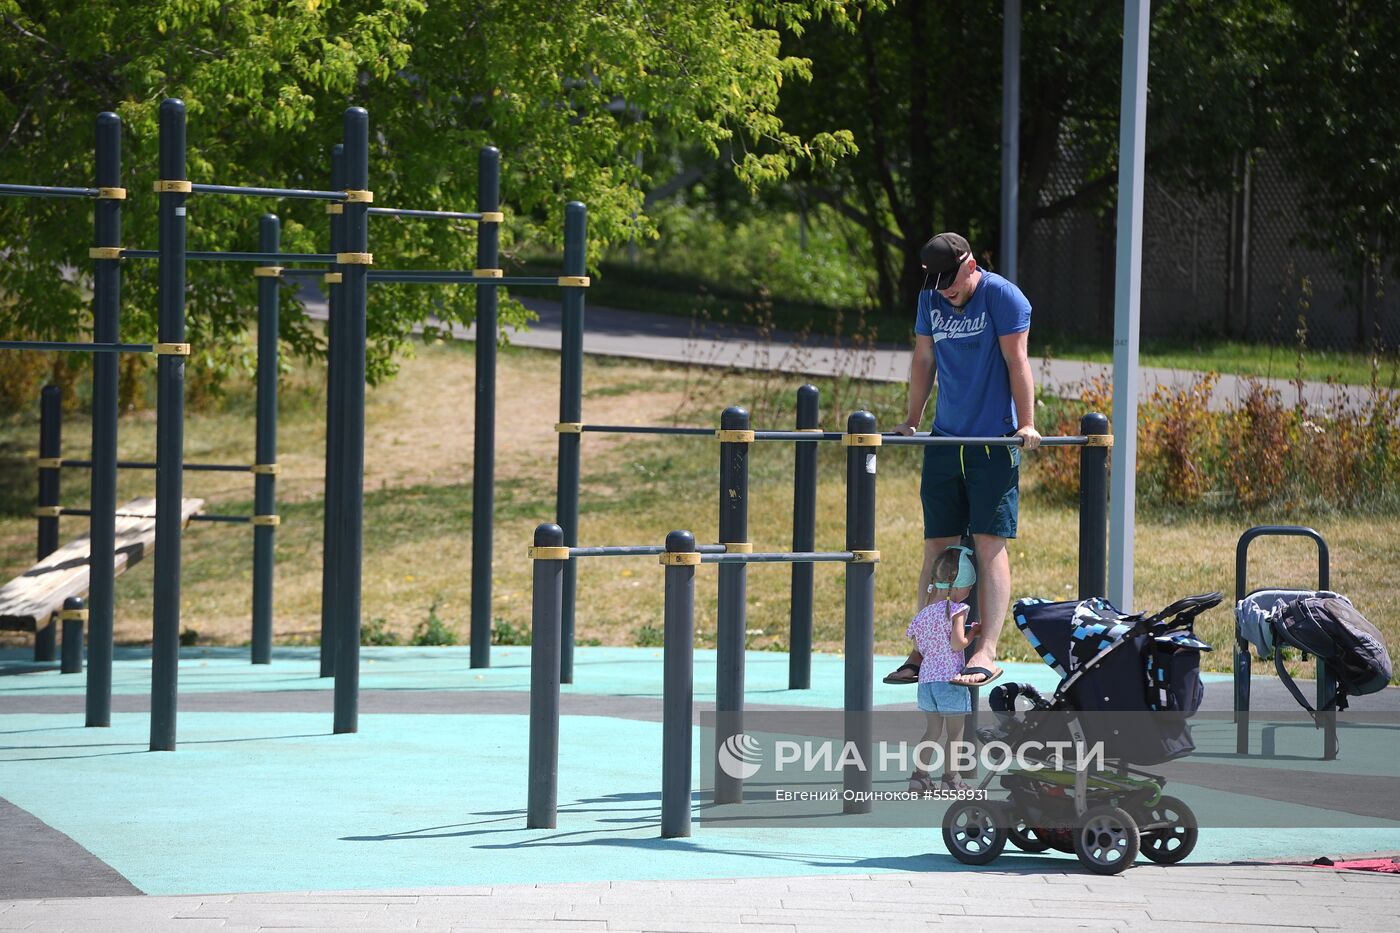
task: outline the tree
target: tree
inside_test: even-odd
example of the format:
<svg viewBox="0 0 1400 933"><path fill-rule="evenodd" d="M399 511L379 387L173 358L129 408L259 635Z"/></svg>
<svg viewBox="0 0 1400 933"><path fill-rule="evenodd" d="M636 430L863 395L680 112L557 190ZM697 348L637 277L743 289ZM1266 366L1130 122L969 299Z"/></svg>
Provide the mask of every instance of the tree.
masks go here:
<svg viewBox="0 0 1400 933"><path fill-rule="evenodd" d="M20 183L90 185L93 118L99 110L115 109L126 123L124 240L133 247L155 244L156 115L160 99L179 95L189 107L189 177L204 182L328 188L328 150L340 135L340 113L348 105L364 105L371 117L371 185L379 205L469 210L475 206L476 150L488 142L502 149L507 254L530 245L558 246L565 200L589 204L591 251L647 226L639 192L646 182L634 156L683 139L733 153L732 170L749 187L780 181L801 163L834 161L853 150L849 134L832 127L802 137L786 131L776 112L781 86L807 78L806 62L781 52L778 27L797 33L815 19L843 20L846 3L834 0L561 3L532 0L427 3L422 0L156 0L120 5L0 1L0 178ZM0 274L4 333L68 339L86 330L85 277L89 215L73 202L0 199L0 228L6 231ZM274 209L283 217L284 251L324 250L325 217L316 202L280 202L197 196L190 202L191 249L253 248L258 214ZM370 373L382 377L414 324L432 312L451 322L472 320L471 289L377 286L371 298ZM202 263L190 271L188 308L191 343L227 347L248 329L256 303L248 267ZM374 218L370 237L377 264L395 267L471 268L471 227ZM123 336L130 341L154 336L154 270L129 261L124 274ZM285 313L282 337L299 353L319 352L319 338L303 316ZM507 307L502 318L519 323L523 309Z"/></svg>
<svg viewBox="0 0 1400 933"><path fill-rule="evenodd" d="M948 228L967 232L982 261L995 269L999 227L1003 0L900 0L854 10L855 42L833 24L821 24L787 42L792 53L812 59L814 95L802 88L785 95L780 115L799 134L837 125L851 127L861 156L827 166L804 166L799 175L810 196L834 205L867 229L867 257L875 273L876 305L894 314L908 314L923 279L917 250L932 233ZM1240 0L1230 3L1179 0L1154 4L1149 83L1148 160L1154 174L1209 190L1222 190L1232 182L1220 166L1229 153L1266 142L1280 119L1271 83L1287 53L1284 38L1291 17L1285 0ZM1078 207L1098 210L1109 224L1116 193L1123 4L1114 0L1028 0L1022 5L1020 229ZM1072 191L1048 190L1049 181L1070 153L1081 171Z"/></svg>

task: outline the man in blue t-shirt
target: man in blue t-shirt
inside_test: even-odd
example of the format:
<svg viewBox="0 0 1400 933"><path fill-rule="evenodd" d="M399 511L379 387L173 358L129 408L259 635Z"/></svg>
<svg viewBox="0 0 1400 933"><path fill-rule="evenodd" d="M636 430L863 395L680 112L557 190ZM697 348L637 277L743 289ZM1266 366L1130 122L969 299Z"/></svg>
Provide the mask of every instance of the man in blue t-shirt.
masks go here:
<svg viewBox="0 0 1400 933"><path fill-rule="evenodd" d="M1037 448L1041 438L1034 425L1034 384L1026 349L1032 307L1018 287L1000 275L979 269L964 236L944 232L929 240L920 251L927 278L918 300L907 420L893 430L911 436L919 427L935 378L939 387L931 433L950 437L1022 437L1022 446L963 445L925 447L921 485L925 548L915 611L925 605L933 560L966 533L973 536L979 573L980 640L965 669L951 682L980 687L1002 675L996 664L996 649L1010 597L1010 572L1006 543L1017 531L1019 463L1021 451ZM917 666L910 662L886 679L892 682L917 681Z"/></svg>

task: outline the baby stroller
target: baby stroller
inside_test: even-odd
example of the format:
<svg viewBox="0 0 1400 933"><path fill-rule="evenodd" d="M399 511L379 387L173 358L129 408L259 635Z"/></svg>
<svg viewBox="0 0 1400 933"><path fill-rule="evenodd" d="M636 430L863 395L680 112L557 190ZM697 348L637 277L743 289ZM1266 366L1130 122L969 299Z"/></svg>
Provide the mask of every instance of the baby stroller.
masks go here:
<svg viewBox="0 0 1400 933"><path fill-rule="evenodd" d="M944 813L943 837L950 854L966 864L986 864L998 857L1008 841L1027 853L1054 849L1074 853L1089 871L1105 875L1121 873L1141 854L1157 864L1173 864L1187 857L1197 844L1196 816L1182 800L1162 794L1163 778L1135 767L1171 761L1195 750L1187 719L1199 708L1204 690L1199 674L1200 652L1212 649L1193 634L1194 618L1222 601L1220 592L1183 598L1151 616L1122 614L1103 599L1063 602L1023 599L1013 609L1017 626L1040 655L1063 678L1051 697L1046 699L1031 684L1011 683L993 688L988 700L998 723L977 731L982 743L1001 742L1017 752L1018 766L987 773L976 789L983 792L995 778L1009 795L1005 800L958 800ZM1022 753L1027 748L1043 748L1056 741L1076 751L1064 761ZM1103 768L1094 768L1093 750L1100 749Z"/></svg>

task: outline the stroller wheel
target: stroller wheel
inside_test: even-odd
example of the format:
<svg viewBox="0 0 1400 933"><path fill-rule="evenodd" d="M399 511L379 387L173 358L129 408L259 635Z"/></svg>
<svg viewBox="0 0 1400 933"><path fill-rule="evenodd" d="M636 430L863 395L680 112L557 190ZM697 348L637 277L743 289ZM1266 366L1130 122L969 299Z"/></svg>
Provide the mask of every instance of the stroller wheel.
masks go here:
<svg viewBox="0 0 1400 933"><path fill-rule="evenodd" d="M1170 796L1162 796L1157 804L1147 809L1145 816L1140 821L1141 853L1152 862L1165 865L1175 864L1186 858L1195 847L1198 837L1198 824L1194 812L1180 799Z"/></svg>
<svg viewBox="0 0 1400 933"><path fill-rule="evenodd" d="M1028 826L1025 819L1018 814L1014 814L1008 827L1008 840L1020 850L1029 853L1038 853L1046 851L1051 847L1049 843L1041 839L1039 833L1035 828Z"/></svg>
<svg viewBox="0 0 1400 933"><path fill-rule="evenodd" d="M957 860L966 864L979 865L990 863L1003 851L1007 840L1006 813L1000 806L982 801L969 800L953 803L945 813L942 826L943 839L948 850Z"/></svg>
<svg viewBox="0 0 1400 933"><path fill-rule="evenodd" d="M1125 810L1109 805L1090 807L1083 815L1074 833L1074 851L1081 863L1093 873L1107 875L1120 873L1132 864L1139 853L1140 837L1137 824Z"/></svg>

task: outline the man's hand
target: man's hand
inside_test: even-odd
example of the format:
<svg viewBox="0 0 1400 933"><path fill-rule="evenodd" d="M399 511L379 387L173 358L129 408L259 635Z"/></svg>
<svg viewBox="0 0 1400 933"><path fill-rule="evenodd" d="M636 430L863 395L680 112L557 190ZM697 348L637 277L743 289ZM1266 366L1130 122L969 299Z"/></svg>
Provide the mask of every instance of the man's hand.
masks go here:
<svg viewBox="0 0 1400 933"><path fill-rule="evenodd" d="M913 436L917 431L918 421L907 421L894 427L891 432L905 436Z"/></svg>
<svg viewBox="0 0 1400 933"><path fill-rule="evenodd" d="M1041 435L1033 425L1028 424L1019 428L1016 435L1023 438L1023 450L1031 450L1037 448L1041 442Z"/></svg>

